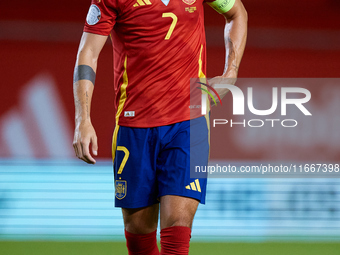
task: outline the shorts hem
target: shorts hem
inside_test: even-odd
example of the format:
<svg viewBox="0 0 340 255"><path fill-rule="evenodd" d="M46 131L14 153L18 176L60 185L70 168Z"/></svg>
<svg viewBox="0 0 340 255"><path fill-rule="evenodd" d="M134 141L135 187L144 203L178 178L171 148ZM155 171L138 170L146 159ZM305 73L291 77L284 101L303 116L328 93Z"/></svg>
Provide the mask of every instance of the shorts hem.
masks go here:
<svg viewBox="0 0 340 255"><path fill-rule="evenodd" d="M159 203L159 201L155 200L157 201L146 203L136 203L130 204L130 203L126 205L122 204L121 205L117 205L116 201L115 203L115 207L117 208L121 208L134 209L146 207Z"/></svg>

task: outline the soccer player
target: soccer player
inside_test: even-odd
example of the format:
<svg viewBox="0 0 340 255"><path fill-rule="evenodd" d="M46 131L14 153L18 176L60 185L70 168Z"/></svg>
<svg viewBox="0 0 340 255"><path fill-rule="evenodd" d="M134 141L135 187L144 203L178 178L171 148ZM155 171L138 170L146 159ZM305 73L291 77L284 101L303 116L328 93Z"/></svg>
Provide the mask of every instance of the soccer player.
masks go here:
<svg viewBox="0 0 340 255"><path fill-rule="evenodd" d="M113 137L112 152L114 163L115 191L115 207L121 207L124 221L126 242L129 254L188 254L193 219L199 203L205 203L206 178L190 178L190 165L207 165L209 150L207 117L191 111L189 90L191 78L204 78L206 71L206 48L203 12L203 0L92 0L78 52L74 73L75 120L76 124L73 144L77 157L90 164L96 162L90 151L90 146L93 155L97 156L98 147L96 134L90 118L91 100L94 88L98 56L109 35L112 39L114 58L114 84L116 108L116 125ZM206 0L207 4L226 17L225 41L227 52L225 71L221 77L236 78L245 46L247 27L247 14L240 0ZM158 250L156 239L157 222L160 214L161 251Z"/></svg>

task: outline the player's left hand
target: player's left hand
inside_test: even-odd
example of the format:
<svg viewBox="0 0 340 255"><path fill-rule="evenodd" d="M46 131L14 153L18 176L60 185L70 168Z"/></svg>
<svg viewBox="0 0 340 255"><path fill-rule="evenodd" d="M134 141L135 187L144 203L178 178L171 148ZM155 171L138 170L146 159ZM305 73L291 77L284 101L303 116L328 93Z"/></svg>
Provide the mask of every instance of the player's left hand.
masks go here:
<svg viewBox="0 0 340 255"><path fill-rule="evenodd" d="M216 85L220 84L224 84L233 85L236 83L236 78L225 76L217 76L213 78L212 78L207 81L209 85L213 87L215 89L219 96L221 100L222 100L225 95L229 92L229 89L225 88L216 88ZM219 98L216 96L218 95L213 94L215 99L216 103L219 103ZM211 106L214 106L215 104L213 100L211 100Z"/></svg>

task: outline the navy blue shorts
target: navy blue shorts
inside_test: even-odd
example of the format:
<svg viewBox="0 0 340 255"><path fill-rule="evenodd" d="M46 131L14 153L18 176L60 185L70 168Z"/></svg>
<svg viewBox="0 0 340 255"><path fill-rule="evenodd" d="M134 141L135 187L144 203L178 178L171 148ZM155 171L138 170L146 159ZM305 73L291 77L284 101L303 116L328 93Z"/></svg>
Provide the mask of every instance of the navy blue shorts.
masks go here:
<svg viewBox="0 0 340 255"><path fill-rule="evenodd" d="M203 166L208 164L209 150L209 132L206 119L203 115L202 117L195 119L164 126L149 128L136 128L120 126L116 127L113 140L113 153L115 185L115 206L125 208L138 208L152 205L159 202L159 198L165 195L174 195L193 198L204 204L205 201L207 178L190 178L190 168L194 168L195 165Z"/></svg>

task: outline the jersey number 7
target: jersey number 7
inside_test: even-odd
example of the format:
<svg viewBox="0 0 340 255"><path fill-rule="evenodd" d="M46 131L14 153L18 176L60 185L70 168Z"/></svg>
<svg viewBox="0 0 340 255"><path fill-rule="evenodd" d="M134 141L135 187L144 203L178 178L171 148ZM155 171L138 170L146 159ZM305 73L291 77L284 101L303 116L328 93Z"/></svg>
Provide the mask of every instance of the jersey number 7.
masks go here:
<svg viewBox="0 0 340 255"><path fill-rule="evenodd" d="M168 31L165 37L165 40L169 40L169 38L170 38L173 31L176 25L178 19L176 15L173 13L169 12L167 13L163 13L162 15L163 19L164 17L168 17L172 18L172 22Z"/></svg>

